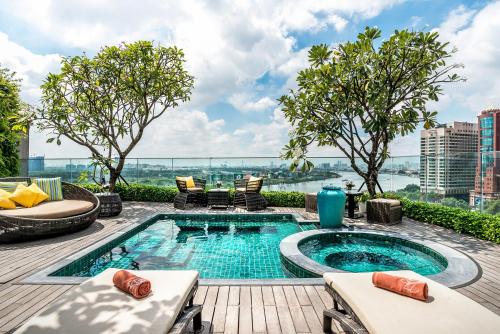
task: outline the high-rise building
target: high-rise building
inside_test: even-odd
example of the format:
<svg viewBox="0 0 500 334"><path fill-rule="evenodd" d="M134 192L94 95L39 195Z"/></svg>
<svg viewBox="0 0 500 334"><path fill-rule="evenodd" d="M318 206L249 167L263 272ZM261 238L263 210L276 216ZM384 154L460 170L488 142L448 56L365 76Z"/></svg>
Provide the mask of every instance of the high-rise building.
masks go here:
<svg viewBox="0 0 500 334"><path fill-rule="evenodd" d="M40 155L33 155L29 157L28 164L28 168L30 173L35 172L40 172L44 171L45 167L44 162L44 156Z"/></svg>
<svg viewBox="0 0 500 334"><path fill-rule="evenodd" d="M478 136L478 125L474 123L462 122L453 122L446 124L440 124L436 127L431 129L425 129L421 131L420 164L420 186L421 192L429 193L433 192L443 196L451 196L467 198L470 190L474 188L475 168L475 155L477 150Z"/></svg>
<svg viewBox="0 0 500 334"><path fill-rule="evenodd" d="M470 194L470 201L471 205L479 205L482 199L485 201L496 199L500 199L500 134L500 109L486 109L481 112L478 117L479 127L479 135L475 184L475 188Z"/></svg>

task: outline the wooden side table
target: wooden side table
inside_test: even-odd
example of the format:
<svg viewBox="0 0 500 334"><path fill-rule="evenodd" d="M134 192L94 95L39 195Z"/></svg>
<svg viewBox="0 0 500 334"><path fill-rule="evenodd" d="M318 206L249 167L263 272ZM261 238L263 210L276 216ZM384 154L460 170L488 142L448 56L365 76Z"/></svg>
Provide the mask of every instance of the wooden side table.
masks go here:
<svg viewBox="0 0 500 334"><path fill-rule="evenodd" d="M226 209L229 205L229 189L221 188L214 188L216 189L212 189L208 190L207 195L207 206L212 207L226 207Z"/></svg>
<svg viewBox="0 0 500 334"><path fill-rule="evenodd" d="M305 196L305 208L306 212L316 213L317 211L317 193L306 193Z"/></svg>

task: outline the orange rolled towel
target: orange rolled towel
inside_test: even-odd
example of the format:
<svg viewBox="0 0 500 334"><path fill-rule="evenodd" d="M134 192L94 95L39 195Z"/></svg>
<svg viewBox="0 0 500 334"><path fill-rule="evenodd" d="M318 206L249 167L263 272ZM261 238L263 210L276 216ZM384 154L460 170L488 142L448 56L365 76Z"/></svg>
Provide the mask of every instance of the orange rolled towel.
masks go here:
<svg viewBox="0 0 500 334"><path fill-rule="evenodd" d="M139 277L125 270L119 270L114 274L113 278L113 282L116 287L125 292L130 294L134 297L138 299L148 296L151 290L151 284L149 280Z"/></svg>
<svg viewBox="0 0 500 334"><path fill-rule="evenodd" d="M427 283L412 279L402 277L394 276L384 273L379 272L375 272L372 276L372 281L375 286L384 289L406 296L419 300L426 301L428 296L428 288Z"/></svg>

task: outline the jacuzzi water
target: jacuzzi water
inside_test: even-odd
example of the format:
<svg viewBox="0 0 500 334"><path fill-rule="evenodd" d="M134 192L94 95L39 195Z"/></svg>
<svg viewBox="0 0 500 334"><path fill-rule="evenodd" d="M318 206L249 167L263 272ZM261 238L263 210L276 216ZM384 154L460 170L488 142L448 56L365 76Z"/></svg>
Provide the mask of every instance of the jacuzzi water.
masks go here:
<svg viewBox="0 0 500 334"><path fill-rule="evenodd" d="M299 224L292 215L271 214L267 215L235 215L187 215L178 217L174 215L154 221L128 233L123 237L107 244L53 273L49 276L70 276L85 277L94 276L108 268L155 270L184 270L189 269L198 270L201 278L245 279L249 278L264 279L290 277L282 268L279 253L279 245L281 240L289 235L306 230L316 228L314 224Z"/></svg>
<svg viewBox="0 0 500 334"><path fill-rule="evenodd" d="M392 237L368 234L356 234L342 233L332 234L327 238L310 238L299 245L299 250L305 255L319 263L340 270L351 272L389 271L394 270L412 270L422 275L429 275L436 274L444 270L447 264L445 259L438 253L424 246L401 239Z"/></svg>

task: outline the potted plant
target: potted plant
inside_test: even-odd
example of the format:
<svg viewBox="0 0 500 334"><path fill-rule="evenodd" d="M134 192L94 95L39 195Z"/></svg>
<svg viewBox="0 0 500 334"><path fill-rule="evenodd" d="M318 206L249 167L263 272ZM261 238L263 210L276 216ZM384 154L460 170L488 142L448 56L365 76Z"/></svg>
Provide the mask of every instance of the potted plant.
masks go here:
<svg viewBox="0 0 500 334"><path fill-rule="evenodd" d="M85 55L63 58L60 73L50 73L42 86L41 108L39 108L37 117L39 128L49 134L48 142L55 142L61 145L61 138L66 138L85 147L90 151L94 165L102 169L109 176L107 191L103 196L102 201L109 199L121 209L121 201L115 190L116 182L125 181L121 174L127 157L140 141L148 125L168 111L177 107L182 102L189 100L194 79L184 68L184 52L176 47L155 46L151 41L139 41L132 43L123 43L118 46L105 46L93 59ZM120 206L115 202L120 200ZM103 204L100 211L104 211Z"/></svg>
<svg viewBox="0 0 500 334"><path fill-rule="evenodd" d="M368 192L364 192L359 196L357 196L358 207L359 209L359 213L363 214L366 213L366 203L371 197Z"/></svg>
<svg viewBox="0 0 500 334"><path fill-rule="evenodd" d="M355 184L350 180L348 180L345 184L345 188L349 191L351 191L353 188L354 190Z"/></svg>

